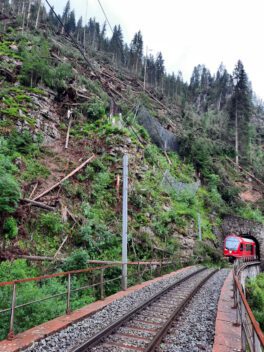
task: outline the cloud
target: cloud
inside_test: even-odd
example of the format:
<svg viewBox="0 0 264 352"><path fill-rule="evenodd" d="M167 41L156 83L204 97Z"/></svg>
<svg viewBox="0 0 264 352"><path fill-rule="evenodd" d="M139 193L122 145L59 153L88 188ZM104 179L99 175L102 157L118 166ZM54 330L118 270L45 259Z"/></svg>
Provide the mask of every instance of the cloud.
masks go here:
<svg viewBox="0 0 264 352"><path fill-rule="evenodd" d="M264 99L264 72L263 68L264 54L262 47L264 2L260 0L166 0L161 1L155 0L100 0L112 25L121 24L125 39L129 44L135 32L142 30L144 43L155 52L162 51L168 72L182 70L184 79L189 80L194 65L203 64L214 73L222 61L231 73L237 61L241 59L257 94ZM97 0L72 0L71 5L75 10L77 17L85 16L87 6L87 17L94 17L103 24L105 20ZM57 11L61 12L66 2L59 0L51 0Z"/></svg>

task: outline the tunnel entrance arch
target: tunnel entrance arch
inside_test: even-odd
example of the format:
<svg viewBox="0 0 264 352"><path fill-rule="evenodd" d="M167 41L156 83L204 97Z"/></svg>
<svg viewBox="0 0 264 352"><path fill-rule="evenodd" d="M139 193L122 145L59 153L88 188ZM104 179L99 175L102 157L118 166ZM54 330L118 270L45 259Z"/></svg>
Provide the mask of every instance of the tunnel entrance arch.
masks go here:
<svg viewBox="0 0 264 352"><path fill-rule="evenodd" d="M257 238L249 234L236 234L240 237L241 237L253 240L255 242L256 246L256 255L259 260L260 256L260 246L258 241Z"/></svg>
<svg viewBox="0 0 264 352"><path fill-rule="evenodd" d="M222 244L224 240L227 235L232 233L242 237L252 239L256 242L257 246L257 253L261 262L261 266L264 270L264 224L254 221L250 220L246 220L242 218L234 216L226 216L223 220L221 228Z"/></svg>

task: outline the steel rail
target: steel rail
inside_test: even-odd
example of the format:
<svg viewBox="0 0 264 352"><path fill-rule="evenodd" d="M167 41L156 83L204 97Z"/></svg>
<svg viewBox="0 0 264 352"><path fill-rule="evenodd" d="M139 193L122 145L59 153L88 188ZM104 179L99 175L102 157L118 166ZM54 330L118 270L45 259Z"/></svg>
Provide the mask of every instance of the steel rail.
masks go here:
<svg viewBox="0 0 264 352"><path fill-rule="evenodd" d="M204 284L205 284L205 282L209 280L218 270L217 269L208 274L188 295L177 309L175 309L169 318L163 326L158 332L150 343L144 350L144 352L149 352L154 351L158 347L176 318L184 309L190 301Z"/></svg>
<svg viewBox="0 0 264 352"><path fill-rule="evenodd" d="M99 344L101 340L107 337L115 330L131 319L131 317L148 306L162 296L168 292L172 289L178 286L189 279L197 274L206 270L206 268L202 268L192 273L167 287L162 290L133 309L129 311L123 316L105 328L101 331L90 338L82 344L70 350L70 352L85 352L89 348L91 348Z"/></svg>

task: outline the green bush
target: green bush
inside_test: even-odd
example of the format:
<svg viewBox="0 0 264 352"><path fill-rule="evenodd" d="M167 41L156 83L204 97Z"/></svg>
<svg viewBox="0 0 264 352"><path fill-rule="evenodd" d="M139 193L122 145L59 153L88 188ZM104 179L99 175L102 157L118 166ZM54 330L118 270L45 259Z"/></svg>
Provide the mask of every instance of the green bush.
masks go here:
<svg viewBox="0 0 264 352"><path fill-rule="evenodd" d="M45 83L51 88L58 90L56 91L61 91L67 87L67 81L68 81L73 78L73 73L72 68L70 64L61 64L56 67L51 69L50 68L49 77L45 78L44 76L44 79Z"/></svg>
<svg viewBox="0 0 264 352"><path fill-rule="evenodd" d="M80 108L82 113L87 116L87 118L93 121L97 120L101 118L105 115L105 105L102 100L101 100L97 98L88 103L82 104L82 106Z"/></svg>
<svg viewBox="0 0 264 352"><path fill-rule="evenodd" d="M9 217L5 219L3 227L5 237L9 239L11 239L15 238L18 234L18 229L16 219L12 217Z"/></svg>
<svg viewBox="0 0 264 352"><path fill-rule="evenodd" d="M246 283L247 299L256 319L259 323L262 330L264 330L264 273L260 273L256 278L252 278Z"/></svg>
<svg viewBox="0 0 264 352"><path fill-rule="evenodd" d="M89 258L87 251L86 251L82 249L77 249L79 250L75 250L66 260L63 266L63 270L66 271L76 270L83 269L87 268L87 262Z"/></svg>
<svg viewBox="0 0 264 352"><path fill-rule="evenodd" d="M32 135L30 131L26 130L21 132L14 131L9 137L8 142L8 146L10 150L16 151L23 154L29 154L32 156L36 155L39 151L39 147L42 140L43 139L41 135L37 136L36 140L34 140Z"/></svg>
<svg viewBox="0 0 264 352"><path fill-rule="evenodd" d="M43 213L40 218L39 223L40 227L43 232L47 232L48 234L55 235L62 233L64 230L65 225L63 223L61 218L59 214L50 212L51 213Z"/></svg>
<svg viewBox="0 0 264 352"><path fill-rule="evenodd" d="M197 241L195 245L194 251L194 255L198 257L199 260L203 262L207 262L215 264L222 264L222 260L223 261L221 252L217 249L206 243L201 241Z"/></svg>
<svg viewBox="0 0 264 352"><path fill-rule="evenodd" d="M27 161L26 159L26 170L24 171L22 175L22 179L26 181L32 181L38 178L39 177L46 178L50 175L50 171L43 165L41 164L36 160L32 159L28 159Z"/></svg>
<svg viewBox="0 0 264 352"><path fill-rule="evenodd" d="M254 209L249 205L248 204L240 208L237 209L237 214L243 218L246 219L256 221L263 223L264 223L264 217L260 210L258 209Z"/></svg>
<svg viewBox="0 0 264 352"><path fill-rule="evenodd" d="M0 212L7 213L11 213L15 211L18 205L19 201L21 197L21 193L20 188L17 182L13 176L9 174L5 174L7 175L0 175Z"/></svg>

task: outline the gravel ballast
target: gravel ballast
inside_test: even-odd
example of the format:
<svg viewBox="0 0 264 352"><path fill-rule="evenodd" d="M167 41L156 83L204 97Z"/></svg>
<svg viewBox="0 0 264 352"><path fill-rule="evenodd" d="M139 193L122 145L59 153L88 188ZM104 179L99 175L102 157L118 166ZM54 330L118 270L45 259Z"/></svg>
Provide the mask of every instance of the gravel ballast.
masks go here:
<svg viewBox="0 0 264 352"><path fill-rule="evenodd" d="M83 342L88 338L94 335L112 322L118 319L127 312L137 306L141 303L166 287L177 281L198 270L201 266L196 266L177 273L174 275L151 284L140 290L132 293L127 296L108 305L105 308L91 316L68 327L40 341L35 343L30 347L24 350L27 352L67 352Z"/></svg>
<svg viewBox="0 0 264 352"><path fill-rule="evenodd" d="M222 269L211 278L208 281L198 292L188 305L183 314L178 319L170 331L161 347L160 351L165 352L188 352L186 351L196 352L200 351L211 352L213 346L215 331L215 323L217 311L217 307L222 285L229 272L229 269Z"/></svg>

